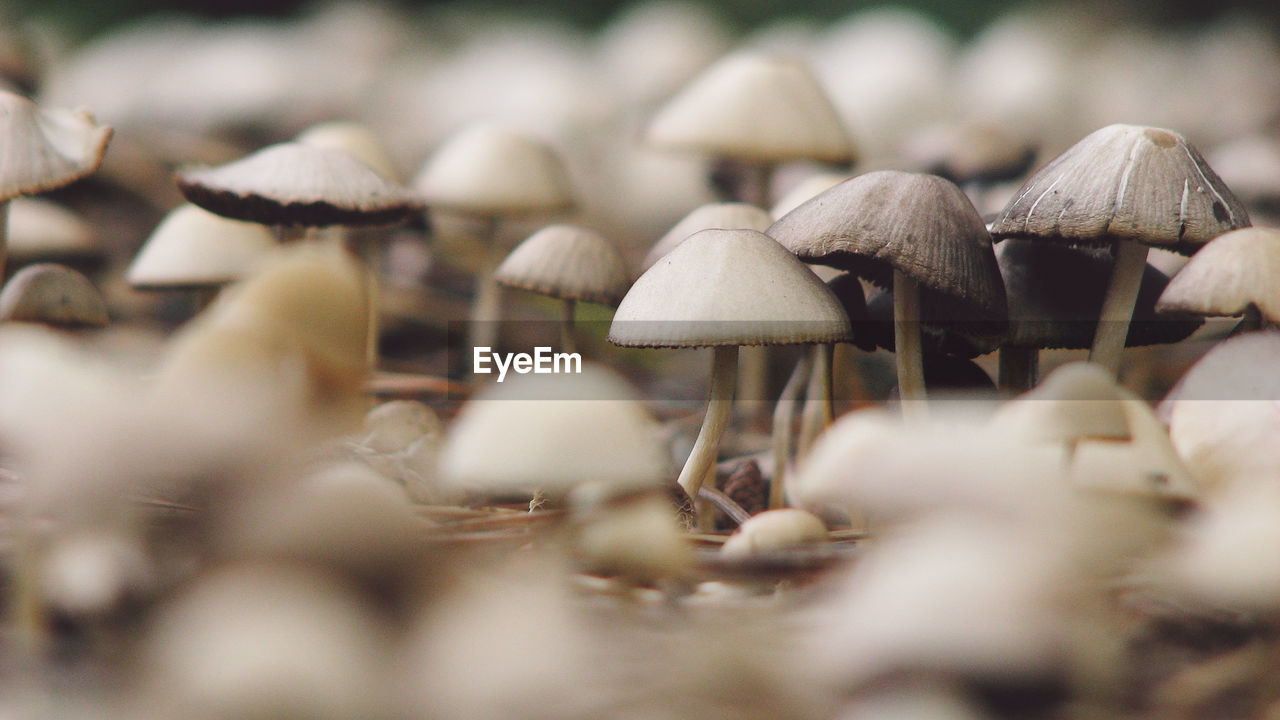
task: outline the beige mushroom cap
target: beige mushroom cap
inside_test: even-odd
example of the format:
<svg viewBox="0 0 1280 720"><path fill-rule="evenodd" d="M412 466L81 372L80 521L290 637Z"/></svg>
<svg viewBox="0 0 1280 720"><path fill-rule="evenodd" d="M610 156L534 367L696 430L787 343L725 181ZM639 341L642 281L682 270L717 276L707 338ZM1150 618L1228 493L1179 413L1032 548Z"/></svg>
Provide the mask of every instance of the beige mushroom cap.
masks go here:
<svg viewBox="0 0 1280 720"><path fill-rule="evenodd" d="M707 203L696 208L678 222L654 244L644 258L643 266L646 270L691 235L702 230L715 228L726 229L749 229L764 232L772 223L772 219L766 211L754 205L738 202Z"/></svg>
<svg viewBox="0 0 1280 720"><path fill-rule="evenodd" d="M41 109L25 97L0 90L0 145L5 150L0 156L0 201L62 187L95 171L101 163L112 132L112 128L99 126L86 110Z"/></svg>
<svg viewBox="0 0 1280 720"><path fill-rule="evenodd" d="M494 279L503 284L555 297L616 306L630 287L630 278L625 260L619 250L602 235L590 229L572 225L558 224L546 227L530 236L514 249L495 270Z"/></svg>
<svg viewBox="0 0 1280 720"><path fill-rule="evenodd" d="M833 292L795 256L767 235L753 230L708 229L692 235L643 274L634 284L617 309L608 337L615 344L633 347L703 347L721 345L765 345L847 341L851 335L850 320Z"/></svg>
<svg viewBox="0 0 1280 720"><path fill-rule="evenodd" d="M371 129L361 123L349 121L332 121L316 124L306 129L294 139L299 143L344 151L367 165L389 180L399 182L399 171L388 150Z"/></svg>
<svg viewBox="0 0 1280 720"><path fill-rule="evenodd" d="M828 542L829 538L826 526L817 516L808 511L796 508L777 508L754 515L746 521L729 537L721 548L721 553L727 557L740 558L824 544Z"/></svg>
<svg viewBox="0 0 1280 720"><path fill-rule="evenodd" d="M102 327L108 324L108 313L105 300L96 287L82 274L60 265L48 263L27 266L14 274L0 292L0 321L22 321L69 327Z"/></svg>
<svg viewBox="0 0 1280 720"><path fill-rule="evenodd" d="M215 286L243 278L255 264L276 245L271 233L261 225L221 217L192 204L184 204L171 211L153 231L129 267L125 277L131 286L142 289L168 289Z"/></svg>
<svg viewBox="0 0 1280 720"><path fill-rule="evenodd" d="M270 225L326 226L331 225L378 225L398 222L422 208L421 200L344 151L296 142L288 142L269 146L236 161L216 167L198 166L179 170L177 184L188 200L218 215Z"/></svg>
<svg viewBox="0 0 1280 720"><path fill-rule="evenodd" d="M1158 312L1180 312L1208 316L1235 316L1243 314L1252 304L1271 322L1280 321L1280 288L1274 280L1280 277L1280 230L1257 227L1249 227L1228 232L1215 238L1198 251L1169 282L1157 303Z"/></svg>
<svg viewBox="0 0 1280 720"><path fill-rule="evenodd" d="M847 164L854 159L853 148L837 112L810 68L802 62L747 51L726 56L689 84L660 110L647 129L646 141L654 146L766 162L781 162L804 158Z"/></svg>
<svg viewBox="0 0 1280 720"><path fill-rule="evenodd" d="M11 201L8 220L7 249L9 259L18 264L41 261L84 259L102 256L105 251L91 226L67 207L39 197L20 197Z"/></svg>
<svg viewBox="0 0 1280 720"><path fill-rule="evenodd" d="M1103 368L1093 363L1078 362L1062 365L1046 376L1036 388L1001 406L991 420L992 431L1004 437L1015 437L1025 442L1040 443L1073 443L1083 438L1129 440L1131 436L1127 414L1121 401L1125 397L1112 376Z"/></svg>
<svg viewBox="0 0 1280 720"><path fill-rule="evenodd" d="M495 125L483 124L468 127L448 139L427 162L413 182L413 186L431 207L489 217L554 212L572 207L574 200L566 168L557 153L545 143Z"/></svg>
<svg viewBox="0 0 1280 720"><path fill-rule="evenodd" d="M1166 247L1187 255L1217 235L1250 224L1246 209L1183 136L1169 130L1116 123L1089 134L1030 177L990 227L994 238L1025 237L1080 243L1107 243L1119 239Z"/></svg>

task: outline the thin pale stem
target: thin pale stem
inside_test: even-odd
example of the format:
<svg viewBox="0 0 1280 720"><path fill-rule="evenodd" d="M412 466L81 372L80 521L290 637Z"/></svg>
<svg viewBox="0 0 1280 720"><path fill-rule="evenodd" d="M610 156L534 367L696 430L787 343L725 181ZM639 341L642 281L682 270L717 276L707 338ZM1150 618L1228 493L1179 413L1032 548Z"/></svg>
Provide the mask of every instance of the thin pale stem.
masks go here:
<svg viewBox="0 0 1280 720"><path fill-rule="evenodd" d="M702 426L693 448L677 480L689 497L695 498L709 470L713 468L718 454L719 443L731 414L737 372L738 346L717 346L714 350L710 382L710 398Z"/></svg>
<svg viewBox="0 0 1280 720"><path fill-rule="evenodd" d="M576 352L576 343L574 331L574 320L576 303L575 299L567 298L562 300L562 310L560 326L561 340L561 351L567 353L572 353Z"/></svg>
<svg viewBox="0 0 1280 720"><path fill-rule="evenodd" d="M919 283L895 268L893 277L895 341L895 351L899 392L904 418L913 422L927 420L926 396L923 363Z"/></svg>
<svg viewBox="0 0 1280 720"><path fill-rule="evenodd" d="M8 246L8 234L7 229L10 201L7 200L0 202L0 284L3 284L7 264Z"/></svg>
<svg viewBox="0 0 1280 720"><path fill-rule="evenodd" d="M798 444L797 459L806 457L818 437L833 422L832 397L832 358L834 351L834 345L830 343L819 343L812 346L813 369L809 379Z"/></svg>
<svg viewBox="0 0 1280 720"><path fill-rule="evenodd" d="M999 386L1001 390L1010 395L1020 394L1034 387L1038 376L1038 365L1039 349L1030 347L1003 346L999 352Z"/></svg>
<svg viewBox="0 0 1280 720"><path fill-rule="evenodd" d="M798 361L780 395L774 410L772 424L772 440L774 459L774 469L770 484L769 509L782 507L786 504L785 489L786 477L789 469L792 443L792 419L796 411L802 387L806 384L812 368L812 355L804 355Z"/></svg>
<svg viewBox="0 0 1280 720"><path fill-rule="evenodd" d="M1089 359L1109 371L1113 377L1117 376L1122 355L1148 254L1147 246L1137 242L1117 240L1113 246L1114 268L1104 300Z"/></svg>
<svg viewBox="0 0 1280 720"><path fill-rule="evenodd" d="M483 233L483 242L487 245L484 265L475 277L475 289L468 331L468 352L473 354L478 347L494 348L498 342L501 301L501 287L494 277L494 273L501 260L495 248L498 226L498 218L490 218ZM464 364L469 375L472 367L469 362Z"/></svg>

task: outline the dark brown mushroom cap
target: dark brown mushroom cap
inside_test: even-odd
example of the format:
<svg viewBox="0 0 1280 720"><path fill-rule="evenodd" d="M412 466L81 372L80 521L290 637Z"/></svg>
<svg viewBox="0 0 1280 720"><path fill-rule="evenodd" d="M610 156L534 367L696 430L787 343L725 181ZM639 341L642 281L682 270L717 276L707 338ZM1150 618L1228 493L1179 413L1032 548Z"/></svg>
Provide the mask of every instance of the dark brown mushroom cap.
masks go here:
<svg viewBox="0 0 1280 720"><path fill-rule="evenodd" d="M1002 271L1009 302L1009 335L1006 344L1017 347L1075 349L1091 348L1103 302L1115 262L1108 252L1098 249L1051 244L1025 240L1008 240L997 244L996 255ZM1128 347L1179 342L1192 333L1204 322L1199 318L1183 314L1158 315L1154 305L1169 282L1169 277L1148 263L1144 270L1126 341Z"/></svg>
<svg viewBox="0 0 1280 720"><path fill-rule="evenodd" d="M180 170L176 179L179 189L189 201L223 217L272 225L318 227L332 225L360 226L395 224L424 208L421 200L345 152L296 142L287 142L267 147L243 158L221 166L195 166Z"/></svg>
<svg viewBox="0 0 1280 720"><path fill-rule="evenodd" d="M991 234L998 239L1018 237L1093 245L1109 245L1116 240L1134 241L1189 254L1213 237L1250 224L1247 211L1187 139L1174 132L1158 128L1116 124L1093 132L1053 160L1028 180L991 225Z"/></svg>
<svg viewBox="0 0 1280 720"><path fill-rule="evenodd" d="M965 194L953 183L933 175L887 170L855 176L808 200L778 220L767 232L803 260L849 270L884 288L889 285L895 268L927 288L967 307L970 316L1001 322L1006 314L1004 289L985 224Z"/></svg>
<svg viewBox="0 0 1280 720"><path fill-rule="evenodd" d="M0 203L18 196L36 194L65 186L95 171L101 163L112 134L112 128L100 126L86 110L41 109L28 99L13 93L0 91Z"/></svg>
<svg viewBox="0 0 1280 720"><path fill-rule="evenodd" d="M0 321L24 321L69 328L86 327L104 327L108 322L108 313L104 298L94 285L82 274L58 264L42 263L27 266L13 275L0 292Z"/></svg>

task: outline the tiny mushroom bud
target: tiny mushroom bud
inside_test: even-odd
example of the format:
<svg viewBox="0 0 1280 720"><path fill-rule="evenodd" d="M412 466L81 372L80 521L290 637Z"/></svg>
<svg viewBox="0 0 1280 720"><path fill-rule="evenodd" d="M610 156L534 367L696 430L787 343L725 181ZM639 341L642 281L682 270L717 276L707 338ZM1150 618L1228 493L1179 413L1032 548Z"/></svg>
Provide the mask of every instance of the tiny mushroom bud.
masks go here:
<svg viewBox="0 0 1280 720"><path fill-rule="evenodd" d="M744 523L729 537L721 548L721 553L727 557L740 558L825 544L830 539L825 525L814 513L795 508L777 508L754 515Z"/></svg>
<svg viewBox="0 0 1280 720"><path fill-rule="evenodd" d="M33 322L59 327L73 328L106 326L109 320L106 303L100 292L84 275L60 265L48 263L27 266L13 275L0 292L0 321L14 321Z"/></svg>

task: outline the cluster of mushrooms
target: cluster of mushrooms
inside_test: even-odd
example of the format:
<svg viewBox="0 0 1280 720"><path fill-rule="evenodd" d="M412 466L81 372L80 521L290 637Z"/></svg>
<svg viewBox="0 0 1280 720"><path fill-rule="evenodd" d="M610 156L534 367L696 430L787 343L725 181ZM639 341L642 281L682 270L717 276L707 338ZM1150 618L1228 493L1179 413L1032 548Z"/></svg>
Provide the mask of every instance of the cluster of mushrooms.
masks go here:
<svg viewBox="0 0 1280 720"><path fill-rule="evenodd" d="M735 47L686 43L721 37L707 16L683 5L639 5L609 30L614 58L647 32L671 39L670 54L639 53L630 106L565 113L551 135L491 111L440 132L409 181L408 123L334 101L362 87L360 73L331 62L343 30L362 32L348 59L363 72L400 78L429 63L539 75L530 39L493 18L444 16L440 26L475 37L391 64L403 21L387 9L344 3L281 27L145 23L59 57L50 37L1 26L0 164L0 572L0 716L229 720L496 720L500 718L1196 718L1280 716L1280 381L1270 369L1280 356L1280 231L1259 225L1280 207L1280 141L1249 120L1280 115L1280 88L1265 83L1241 91L1265 110L1226 114L1256 144L1220 153L1224 175L1177 129L1111 121L1072 136L1025 106L1003 125L976 117L907 132L868 102L867 150L859 150L858 111L803 52L804 28L778 28ZM912 48L923 63L938 37L917 17L888 13L846 23L843 40ZM172 93L150 87L93 113L58 103L76 91L93 96L98 66L145 71ZM1032 16L998 24L964 65L970 72L1039 31ZM208 90L239 102L213 106L163 71L166 53L208 73ZM330 87L280 91L288 52L327 69ZM551 366L481 363L483 357L549 352ZM1052 52L1040 46L1021 71L1034 74ZM571 105L569 87L530 86ZM437 74L440 96L468 97ZM896 64L899 85L923 83Z"/></svg>

